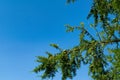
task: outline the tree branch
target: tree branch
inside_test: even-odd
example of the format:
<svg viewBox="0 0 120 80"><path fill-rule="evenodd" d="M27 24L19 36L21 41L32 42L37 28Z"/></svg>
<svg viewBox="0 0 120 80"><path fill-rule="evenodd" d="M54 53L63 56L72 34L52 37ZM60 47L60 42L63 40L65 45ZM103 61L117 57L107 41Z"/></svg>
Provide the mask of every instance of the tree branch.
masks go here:
<svg viewBox="0 0 120 80"><path fill-rule="evenodd" d="M114 39L116 40L105 41L101 41L101 43L109 43L120 42L120 39Z"/></svg>

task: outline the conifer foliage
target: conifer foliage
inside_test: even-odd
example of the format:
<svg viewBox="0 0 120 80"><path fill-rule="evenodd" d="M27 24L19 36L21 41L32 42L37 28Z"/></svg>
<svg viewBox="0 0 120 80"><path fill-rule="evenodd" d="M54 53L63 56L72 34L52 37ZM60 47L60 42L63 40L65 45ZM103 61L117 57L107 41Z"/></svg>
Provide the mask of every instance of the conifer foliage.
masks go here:
<svg viewBox="0 0 120 80"><path fill-rule="evenodd" d="M87 17L87 19L92 18L94 19L94 23L90 24L91 27L89 27L95 30L96 35L93 36L90 32L88 28L87 30L83 22L81 25L76 27L73 27L69 25L66 25L67 29L67 32L72 32L76 30L78 30L80 31L79 40L80 41L78 45L73 47L74 48L64 50L59 47L59 46L55 44L51 44L51 46L59 50L59 53L54 53L54 54L47 52L48 57L38 56L37 61L37 62L41 63L33 70L37 73L43 71L43 73L41 77L44 79L47 78L52 78L55 76L56 72L61 71L62 73L62 80L66 80L68 78L73 79L74 76L76 76L76 72L79 68L80 70L81 63L89 65L89 70L88 72L92 79L95 80L119 80L120 78L120 0L91 0L92 4L90 11ZM76 1L74 0L67 0L68 3Z"/></svg>

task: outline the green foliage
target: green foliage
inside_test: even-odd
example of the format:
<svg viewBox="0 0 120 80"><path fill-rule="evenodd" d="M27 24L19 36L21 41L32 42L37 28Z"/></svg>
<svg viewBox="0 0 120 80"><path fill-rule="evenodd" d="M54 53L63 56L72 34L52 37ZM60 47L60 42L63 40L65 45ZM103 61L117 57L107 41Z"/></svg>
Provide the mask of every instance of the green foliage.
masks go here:
<svg viewBox="0 0 120 80"><path fill-rule="evenodd" d="M86 29L85 24L83 23L80 24L80 26L74 27L75 26L66 25L67 29L66 31L68 32L72 32L76 30L78 30L80 31L79 40L79 44L76 46L70 49L65 49L67 50L61 49L58 45L54 44L49 45L55 48L60 50L58 51L60 52L54 54L47 52L48 57L46 57L38 56L37 61L37 62L41 63L33 71L37 73L42 71L44 72L42 76L43 79L47 78L54 77L57 71L61 71L62 73L62 80L66 80L68 78L72 79L75 75L76 77L76 72L80 67L82 62L85 65L89 65L89 74L92 78L94 80L119 80L120 78L120 35L120 1L118 0L93 0L93 3L91 7L90 12L87 17L89 20L90 16L92 18L94 18L94 23L92 23L90 28L93 28L95 32L96 35L93 36L89 30L90 29ZM68 3L76 1L74 0L67 0Z"/></svg>

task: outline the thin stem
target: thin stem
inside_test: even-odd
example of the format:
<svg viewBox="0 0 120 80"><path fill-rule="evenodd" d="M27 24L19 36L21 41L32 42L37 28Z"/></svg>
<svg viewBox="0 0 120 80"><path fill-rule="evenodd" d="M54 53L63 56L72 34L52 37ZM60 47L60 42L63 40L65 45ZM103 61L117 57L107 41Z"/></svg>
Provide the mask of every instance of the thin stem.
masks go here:
<svg viewBox="0 0 120 80"><path fill-rule="evenodd" d="M102 41L101 37L97 29L96 28L95 26L94 28L98 36L100 43Z"/></svg>

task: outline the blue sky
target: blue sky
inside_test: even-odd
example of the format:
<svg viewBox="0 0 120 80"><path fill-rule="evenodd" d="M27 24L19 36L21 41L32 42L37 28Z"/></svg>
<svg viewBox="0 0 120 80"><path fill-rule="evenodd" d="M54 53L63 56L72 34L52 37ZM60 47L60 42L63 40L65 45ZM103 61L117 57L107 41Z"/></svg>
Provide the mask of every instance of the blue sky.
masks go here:
<svg viewBox="0 0 120 80"><path fill-rule="evenodd" d="M75 25L79 25L81 21L87 23L86 17L89 11L90 3L92 2L84 0L81 0L72 4L67 5L65 0L0 0L0 76L0 80L41 80L38 76L38 75L31 72L34 67L38 64L35 62L36 58L35 56L42 55L40 56L45 56L45 52L47 51L54 52L55 50L48 45L51 43L55 43L59 44L62 48L70 48L77 44L78 44L79 40L78 33L66 33L65 30L66 29L64 26L65 24L69 24L73 26ZM80 71L78 71L78 75L73 79L75 80L90 80L90 79L87 75L87 71L86 67L82 67ZM61 73L57 74L54 80L61 80L60 74Z"/></svg>

